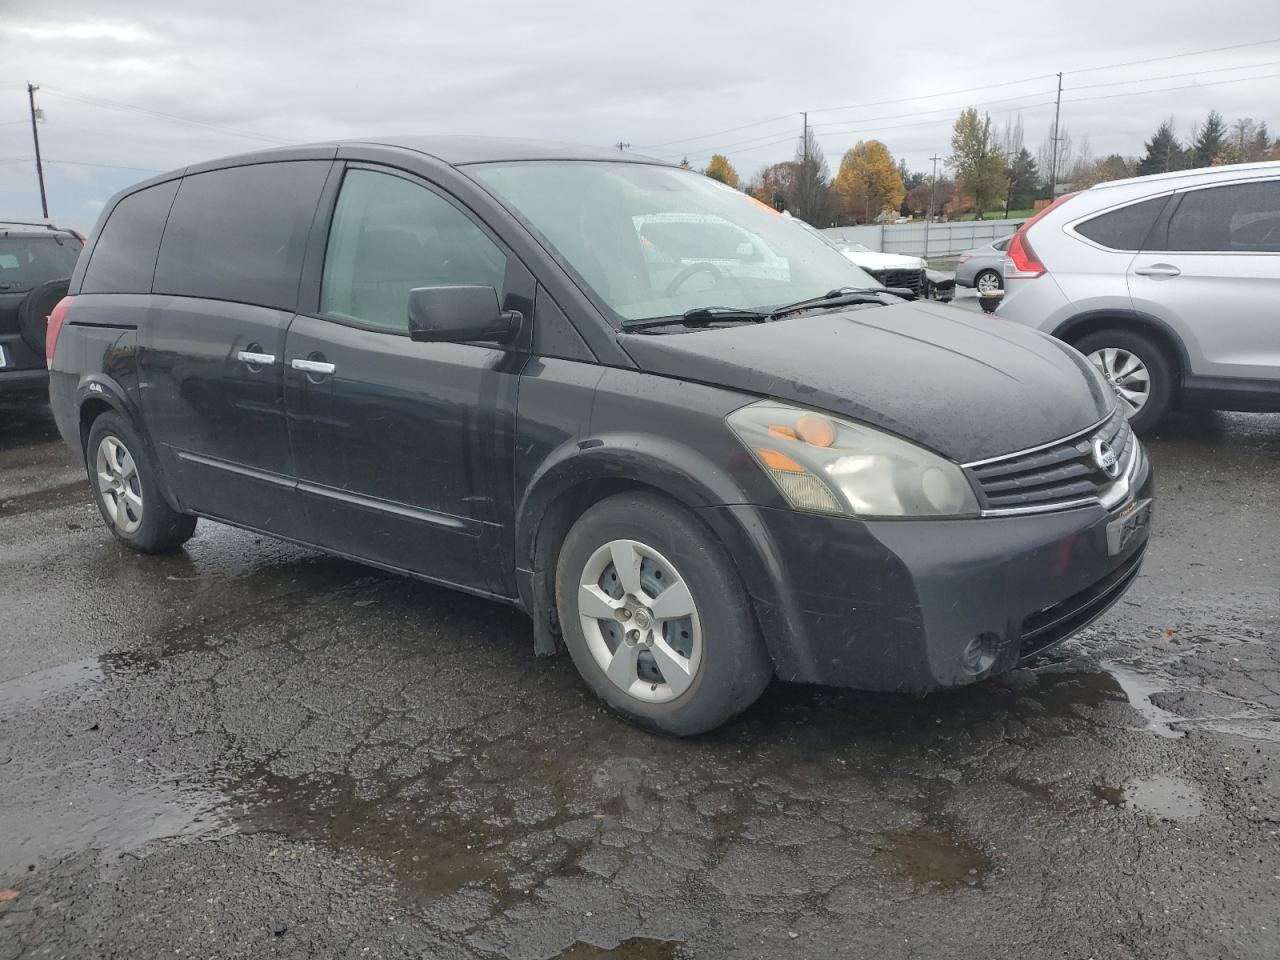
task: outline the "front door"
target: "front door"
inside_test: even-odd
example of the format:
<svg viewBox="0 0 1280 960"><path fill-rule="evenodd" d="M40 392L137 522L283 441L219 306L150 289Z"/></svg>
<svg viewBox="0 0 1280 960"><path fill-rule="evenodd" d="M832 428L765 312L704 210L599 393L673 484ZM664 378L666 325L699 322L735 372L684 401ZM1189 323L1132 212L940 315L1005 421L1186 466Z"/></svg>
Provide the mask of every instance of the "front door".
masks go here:
<svg viewBox="0 0 1280 960"><path fill-rule="evenodd" d="M532 284L525 269L454 202L421 181L390 171L354 165L345 172L330 227L317 312L295 318L286 340L288 420L310 540L331 549L469 589L506 596L513 595L504 558L509 551L514 417L519 371L525 356L490 344L414 343L408 336L407 305L411 288L443 284L492 285L508 307Z"/></svg>
<svg viewBox="0 0 1280 960"><path fill-rule="evenodd" d="M1204 377L1256 380L1280 380L1280 245L1280 179L1248 181L1190 190L1178 196L1172 213L1129 266L1130 291L1136 309L1159 317L1180 333L1192 354L1192 373Z"/></svg>

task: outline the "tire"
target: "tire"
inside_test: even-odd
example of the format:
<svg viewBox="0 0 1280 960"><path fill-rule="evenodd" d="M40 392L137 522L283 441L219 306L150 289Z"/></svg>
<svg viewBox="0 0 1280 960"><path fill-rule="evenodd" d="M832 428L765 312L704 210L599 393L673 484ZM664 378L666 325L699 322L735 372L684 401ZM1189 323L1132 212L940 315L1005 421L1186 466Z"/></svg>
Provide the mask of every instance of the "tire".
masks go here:
<svg viewBox="0 0 1280 960"><path fill-rule="evenodd" d="M1155 427L1164 417L1172 404L1175 382L1174 366L1163 349L1147 336L1133 331L1121 329L1107 329L1088 334L1074 344L1112 383L1120 405L1125 411L1134 430L1143 433ZM1128 363L1126 356L1135 358L1145 370L1147 381L1146 397L1135 411L1126 394L1141 393L1141 379L1122 378L1121 384L1117 387L1114 374L1123 372ZM1121 392L1126 381L1131 389Z"/></svg>
<svg viewBox="0 0 1280 960"><path fill-rule="evenodd" d="M988 289L993 290L1004 290L1003 276L1000 272L992 269L984 269L977 274L974 279L973 288L981 294L983 290L984 277L987 279Z"/></svg>
<svg viewBox="0 0 1280 960"><path fill-rule="evenodd" d="M148 554L166 552L179 547L190 539L195 530L196 518L173 510L166 501L157 484L154 465L145 446L130 424L117 413L109 412L100 415L92 423L86 444L85 457L89 480L100 512L106 525L119 540L137 551Z"/></svg>
<svg viewBox="0 0 1280 960"><path fill-rule="evenodd" d="M30 349L42 358L45 354L47 323L49 315L67 293L69 286L69 279L60 279L47 282L32 289L18 306L18 320L21 337Z"/></svg>
<svg viewBox="0 0 1280 960"><path fill-rule="evenodd" d="M574 523L562 545L556 567L556 603L565 643L585 683L615 712L644 728L675 736L692 736L714 729L756 702L774 672L758 630L748 596L724 548L696 516L667 498L645 492L614 495L592 506ZM592 612L609 614L621 603L626 611L607 618L590 618ZM615 556L636 572L619 577ZM632 594L622 587L627 580L641 588ZM609 664L622 682L612 680L603 661ZM588 594L583 581L596 586L596 594ZM689 614L683 617L663 616L664 611ZM626 606L628 595L641 602Z"/></svg>

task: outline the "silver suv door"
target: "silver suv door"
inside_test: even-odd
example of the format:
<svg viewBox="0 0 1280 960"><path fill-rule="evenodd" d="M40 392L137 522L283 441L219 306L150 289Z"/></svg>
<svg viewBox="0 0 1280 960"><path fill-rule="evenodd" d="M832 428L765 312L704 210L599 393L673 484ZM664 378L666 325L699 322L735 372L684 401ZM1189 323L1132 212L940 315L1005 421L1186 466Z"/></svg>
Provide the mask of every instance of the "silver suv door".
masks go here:
<svg viewBox="0 0 1280 960"><path fill-rule="evenodd" d="M1280 177L1233 182L1181 191L1129 268L1129 286L1135 309L1159 317L1182 336L1187 350L1191 377L1280 380Z"/></svg>

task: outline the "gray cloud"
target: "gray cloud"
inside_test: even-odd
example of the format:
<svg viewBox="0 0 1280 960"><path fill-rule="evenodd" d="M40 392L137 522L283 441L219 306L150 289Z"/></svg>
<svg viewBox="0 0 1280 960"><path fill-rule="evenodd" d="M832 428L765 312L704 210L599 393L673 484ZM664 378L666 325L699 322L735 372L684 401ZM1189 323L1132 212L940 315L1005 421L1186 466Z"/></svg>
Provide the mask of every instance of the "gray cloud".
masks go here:
<svg viewBox="0 0 1280 960"><path fill-rule="evenodd" d="M31 155L24 81L38 82L48 119L41 129L53 215L87 227L101 202L116 190L156 170L272 144L385 133L472 133L543 137L598 144L624 140L655 154L704 163L711 150L722 149L744 175L791 154L803 109L809 109L831 163L859 138L878 137L916 169L927 169L930 154L947 152L951 121L962 106L988 104L997 123L1020 110L1033 151L1049 127L1054 80L1047 78L964 94L823 113L824 106L874 103L1280 36L1280 7L1272 0L1163 0L1157 7L1085 0L1072 4L942 3L736 3L496 2L450 3L212 2L184 11L170 0L135 0L110 7L88 0L4 0L0 41L0 215L38 213L32 164L10 160ZM1254 115L1280 129L1276 78L1206 86L1207 81L1280 73L1280 43L1104 71L1067 73L1063 123L1077 137L1088 134L1094 153L1135 154L1161 119L1173 114L1183 132L1214 106L1228 117ZM201 121L204 127L84 101L101 98ZM1085 86L1253 64L1260 66L1131 85ZM1092 99L1137 89L1195 84L1199 87L1111 99ZM783 118L730 133L656 146L772 117Z"/></svg>

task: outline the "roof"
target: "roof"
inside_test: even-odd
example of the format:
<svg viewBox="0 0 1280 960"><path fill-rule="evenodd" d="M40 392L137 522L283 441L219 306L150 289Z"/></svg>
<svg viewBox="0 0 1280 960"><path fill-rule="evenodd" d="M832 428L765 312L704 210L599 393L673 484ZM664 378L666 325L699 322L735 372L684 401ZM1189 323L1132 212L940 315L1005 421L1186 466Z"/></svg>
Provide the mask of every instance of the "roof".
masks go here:
<svg viewBox="0 0 1280 960"><path fill-rule="evenodd" d="M1095 185L1092 189L1097 190L1127 186L1139 183L1147 185L1169 181L1171 187L1176 187L1179 180L1211 180L1230 179L1253 172L1262 173L1280 173L1280 161L1263 161L1261 162L1204 167L1109 181Z"/></svg>
<svg viewBox="0 0 1280 960"><path fill-rule="evenodd" d="M0 219L0 232L7 236L15 235L36 236L55 234L66 234L80 237L79 232L71 228L59 226L47 219L19 220Z"/></svg>
<svg viewBox="0 0 1280 960"><path fill-rule="evenodd" d="M665 163L639 154L606 148L580 145L548 140L470 136L393 136L364 138L360 142L375 143L404 148L430 155L450 165L523 160L562 160L619 161L643 163Z"/></svg>

